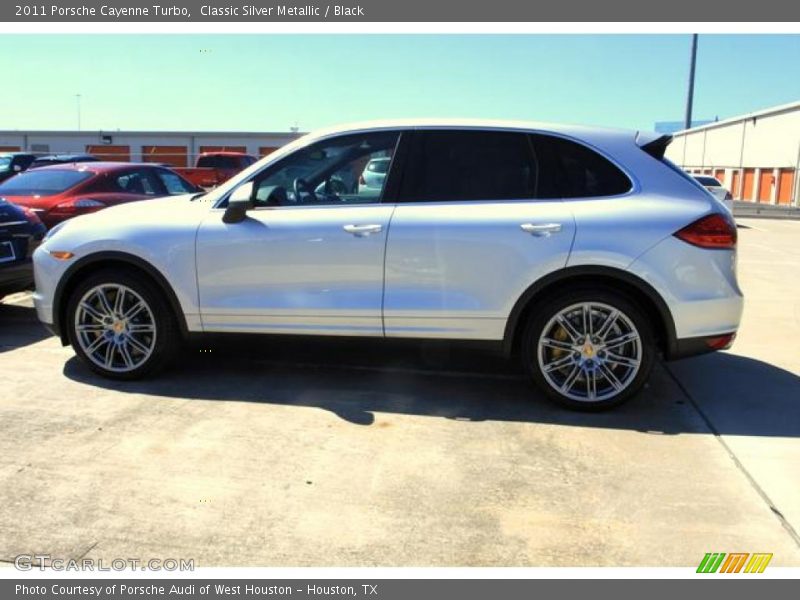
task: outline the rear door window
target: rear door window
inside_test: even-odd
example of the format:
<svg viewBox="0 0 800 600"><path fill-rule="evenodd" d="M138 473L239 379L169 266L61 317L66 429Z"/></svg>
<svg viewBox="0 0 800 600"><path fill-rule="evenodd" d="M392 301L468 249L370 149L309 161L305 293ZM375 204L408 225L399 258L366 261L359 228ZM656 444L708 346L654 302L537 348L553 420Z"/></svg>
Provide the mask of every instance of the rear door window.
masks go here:
<svg viewBox="0 0 800 600"><path fill-rule="evenodd" d="M158 180L150 170L146 169L138 169L140 170L128 171L116 176L114 182L118 191L129 194L154 196L164 194L163 184Z"/></svg>
<svg viewBox="0 0 800 600"><path fill-rule="evenodd" d="M502 200L536 198L538 194L539 172L530 141L526 134L514 132L471 130L458 131L444 130L423 130L415 133L407 159L398 199L404 202Z"/></svg>

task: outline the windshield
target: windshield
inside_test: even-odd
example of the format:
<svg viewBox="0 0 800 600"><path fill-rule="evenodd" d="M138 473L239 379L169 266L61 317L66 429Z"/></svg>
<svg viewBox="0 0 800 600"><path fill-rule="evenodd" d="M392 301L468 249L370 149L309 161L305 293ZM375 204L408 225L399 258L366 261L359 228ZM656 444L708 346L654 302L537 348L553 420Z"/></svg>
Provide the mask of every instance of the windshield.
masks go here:
<svg viewBox="0 0 800 600"><path fill-rule="evenodd" d="M0 184L0 195L17 196L47 196L60 193L93 176L93 173L86 171L52 169L35 171L26 171Z"/></svg>
<svg viewBox="0 0 800 600"><path fill-rule="evenodd" d="M177 195L197 192L198 188L188 182L175 173L167 170L158 170L157 173L165 187L169 195Z"/></svg>
<svg viewBox="0 0 800 600"><path fill-rule="evenodd" d="M201 156L197 162L197 167L204 168L231 169L238 169L248 164L239 157L231 156L226 156Z"/></svg>

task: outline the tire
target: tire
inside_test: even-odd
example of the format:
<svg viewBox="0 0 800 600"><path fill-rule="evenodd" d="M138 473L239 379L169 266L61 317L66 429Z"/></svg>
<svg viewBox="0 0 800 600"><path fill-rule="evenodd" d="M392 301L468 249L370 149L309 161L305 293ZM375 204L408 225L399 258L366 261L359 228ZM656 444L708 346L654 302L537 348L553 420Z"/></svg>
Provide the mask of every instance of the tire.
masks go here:
<svg viewBox="0 0 800 600"><path fill-rule="evenodd" d="M610 289L609 288L575 288L546 299L535 306L524 330L520 355L525 369L533 381L548 397L566 408L583 411L602 411L621 405L636 395L646 383L656 357L655 341L652 327L642 310L627 296ZM588 329L590 339L587 344L585 334Z"/></svg>
<svg viewBox="0 0 800 600"><path fill-rule="evenodd" d="M95 372L105 377L120 380L135 380L154 374L166 366L174 355L180 341L180 333L175 316L162 290L146 276L134 271L105 269L90 275L78 285L69 298L65 324L70 342L77 355Z"/></svg>

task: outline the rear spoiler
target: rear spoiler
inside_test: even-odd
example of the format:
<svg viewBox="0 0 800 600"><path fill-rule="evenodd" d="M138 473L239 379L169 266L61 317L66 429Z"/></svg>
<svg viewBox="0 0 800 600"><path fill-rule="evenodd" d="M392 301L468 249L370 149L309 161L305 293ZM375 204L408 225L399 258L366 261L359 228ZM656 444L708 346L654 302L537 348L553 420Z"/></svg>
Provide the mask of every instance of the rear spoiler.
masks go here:
<svg viewBox="0 0 800 600"><path fill-rule="evenodd" d="M649 132L643 132L639 131L636 137L636 144L644 151L658 160L663 160L667 146L672 142L673 136L669 134L661 134Z"/></svg>

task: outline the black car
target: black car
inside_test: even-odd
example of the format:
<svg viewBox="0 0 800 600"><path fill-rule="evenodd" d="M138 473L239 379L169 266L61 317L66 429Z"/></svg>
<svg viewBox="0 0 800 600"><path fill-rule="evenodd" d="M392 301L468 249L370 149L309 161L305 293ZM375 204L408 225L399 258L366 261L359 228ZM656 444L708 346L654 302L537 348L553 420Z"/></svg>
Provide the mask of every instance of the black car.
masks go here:
<svg viewBox="0 0 800 600"><path fill-rule="evenodd" d="M27 170L35 160L38 157L34 154L18 152L9 152L0 154L0 182L4 181L17 173Z"/></svg>
<svg viewBox="0 0 800 600"><path fill-rule="evenodd" d="M101 160L94 156L87 154L51 154L53 155L38 156L28 168L36 168L46 166L61 164L85 162L98 162Z"/></svg>
<svg viewBox="0 0 800 600"><path fill-rule="evenodd" d="M0 197L0 298L8 294L28 289L33 283L33 270L31 258L34 251L44 237L46 228L33 211L8 202Z"/></svg>

